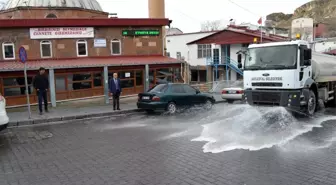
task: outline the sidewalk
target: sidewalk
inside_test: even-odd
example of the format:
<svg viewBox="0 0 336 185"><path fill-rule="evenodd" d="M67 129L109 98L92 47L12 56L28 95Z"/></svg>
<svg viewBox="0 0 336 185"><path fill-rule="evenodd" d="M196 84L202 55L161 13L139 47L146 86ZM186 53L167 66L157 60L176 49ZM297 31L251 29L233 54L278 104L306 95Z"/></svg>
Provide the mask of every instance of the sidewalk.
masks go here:
<svg viewBox="0 0 336 185"><path fill-rule="evenodd" d="M44 113L43 115L39 115L38 106L32 106L31 109L32 115L32 119L29 119L27 108L28 107L24 107L7 109L7 113L9 118L9 126L18 126L35 124L42 123L61 121L80 119L94 117L106 116L110 115L121 114L129 112L133 112L137 111L136 102L138 97L129 97L125 98L120 98L120 105L121 111L113 111L112 99L109 105L104 104L104 98L99 98L83 100L73 101L58 103L56 108L49 107L49 113Z"/></svg>

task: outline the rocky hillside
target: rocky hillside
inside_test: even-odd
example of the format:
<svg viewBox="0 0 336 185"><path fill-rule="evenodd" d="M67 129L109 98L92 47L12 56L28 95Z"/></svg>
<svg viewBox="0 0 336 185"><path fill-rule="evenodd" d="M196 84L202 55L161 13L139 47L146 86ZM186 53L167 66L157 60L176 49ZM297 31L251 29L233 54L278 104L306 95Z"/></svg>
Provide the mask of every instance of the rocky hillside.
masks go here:
<svg viewBox="0 0 336 185"><path fill-rule="evenodd" d="M314 0L312 1L307 3L299 7L295 10L293 14L275 13L273 13L267 16L267 23L266 21L267 26L273 26L285 28L290 28L292 20L298 18L302 17L313 18L315 22L319 22L332 23L336 24L336 0Z"/></svg>

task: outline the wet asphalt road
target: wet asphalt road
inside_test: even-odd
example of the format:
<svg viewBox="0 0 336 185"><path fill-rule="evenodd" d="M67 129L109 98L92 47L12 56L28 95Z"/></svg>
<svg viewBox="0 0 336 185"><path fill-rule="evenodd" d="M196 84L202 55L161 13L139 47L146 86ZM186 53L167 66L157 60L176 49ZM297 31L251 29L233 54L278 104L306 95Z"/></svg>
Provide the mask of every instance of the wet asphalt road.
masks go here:
<svg viewBox="0 0 336 185"><path fill-rule="evenodd" d="M105 185L204 185L297 185L319 184L328 185L336 184L336 146L334 142L336 138L336 110L330 109L319 113L315 119L296 119L281 108L254 109L245 105L235 105L219 104L210 112L192 109L181 113L175 116L136 114L82 121L77 121L70 124L39 125L32 127L12 128L1 134L0 139L0 185Z"/></svg>

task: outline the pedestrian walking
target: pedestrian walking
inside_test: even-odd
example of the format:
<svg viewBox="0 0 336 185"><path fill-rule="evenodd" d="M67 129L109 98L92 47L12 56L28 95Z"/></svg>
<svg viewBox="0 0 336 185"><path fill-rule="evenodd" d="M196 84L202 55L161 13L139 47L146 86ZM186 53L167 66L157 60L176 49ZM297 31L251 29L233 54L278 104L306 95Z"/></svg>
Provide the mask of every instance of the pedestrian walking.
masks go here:
<svg viewBox="0 0 336 185"><path fill-rule="evenodd" d="M120 105L119 101L121 92L122 94L121 82L119 78L118 79L118 75L119 74L115 73L114 72L113 77L110 81L109 83L110 93L110 94L113 98L113 109L115 110L117 110L115 109L120 110Z"/></svg>
<svg viewBox="0 0 336 185"><path fill-rule="evenodd" d="M39 72L35 77L33 83L33 85L36 91L38 98L38 102L40 114L40 115L44 114L42 112L42 102L44 102L45 113L46 112L48 112L48 106L47 93L49 86L49 82L48 78L45 73L45 70L42 66L39 70Z"/></svg>

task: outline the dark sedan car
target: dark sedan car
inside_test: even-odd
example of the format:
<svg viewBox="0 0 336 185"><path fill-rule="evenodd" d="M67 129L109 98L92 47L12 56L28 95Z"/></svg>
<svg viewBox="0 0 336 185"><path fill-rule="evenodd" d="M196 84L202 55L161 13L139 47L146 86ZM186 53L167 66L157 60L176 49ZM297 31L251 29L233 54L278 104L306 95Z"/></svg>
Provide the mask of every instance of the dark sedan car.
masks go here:
<svg viewBox="0 0 336 185"><path fill-rule="evenodd" d="M139 93L137 105L139 109L144 109L148 112L152 112L158 110L162 110L166 111L171 114L176 112L177 108L184 107L190 107L196 105L203 105L207 109L211 109L215 101L214 97L211 94L203 93L187 84L180 84L169 83L165 84L161 84L157 85L152 88L147 92L143 93Z"/></svg>

